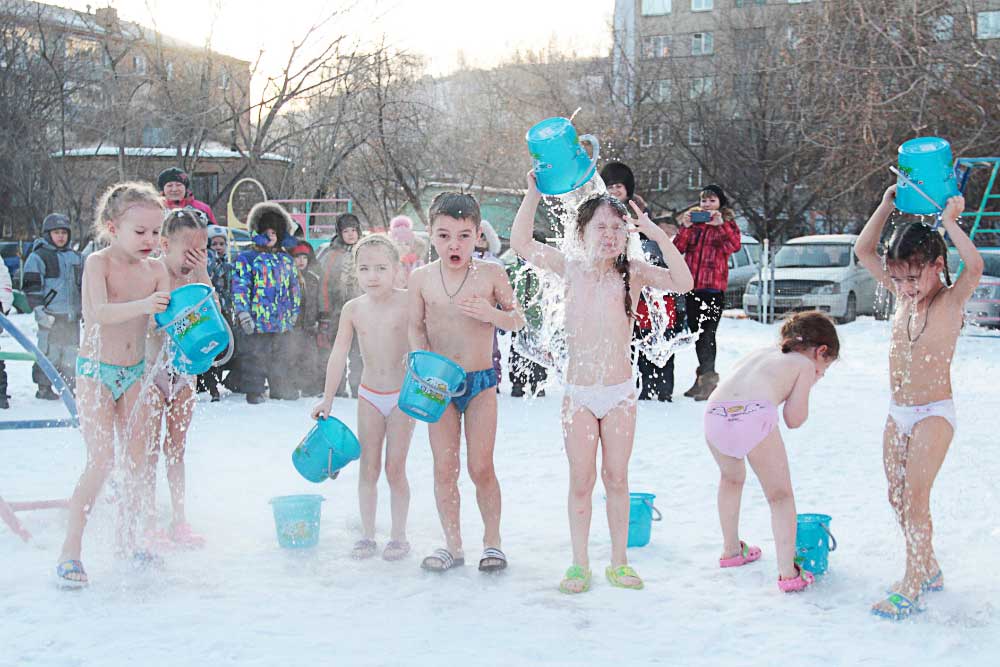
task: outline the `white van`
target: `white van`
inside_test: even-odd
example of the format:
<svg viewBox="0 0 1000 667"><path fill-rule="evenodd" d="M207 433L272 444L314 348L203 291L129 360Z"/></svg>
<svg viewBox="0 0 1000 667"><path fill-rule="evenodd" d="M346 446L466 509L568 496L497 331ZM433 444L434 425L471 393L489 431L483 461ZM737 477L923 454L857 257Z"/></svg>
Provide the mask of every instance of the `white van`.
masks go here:
<svg viewBox="0 0 1000 667"><path fill-rule="evenodd" d="M742 307L742 297L748 282L758 275L761 258L762 244L754 237L741 233L741 249L729 256L728 264L729 270L727 288L725 293L724 304L724 309L738 309Z"/></svg>

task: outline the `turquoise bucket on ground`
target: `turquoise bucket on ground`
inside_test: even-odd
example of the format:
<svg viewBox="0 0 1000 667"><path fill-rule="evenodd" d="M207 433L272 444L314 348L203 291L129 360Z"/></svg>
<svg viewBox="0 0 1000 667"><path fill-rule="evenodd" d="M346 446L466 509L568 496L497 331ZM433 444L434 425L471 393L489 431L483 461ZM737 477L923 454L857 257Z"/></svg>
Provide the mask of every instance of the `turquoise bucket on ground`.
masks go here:
<svg viewBox="0 0 1000 667"><path fill-rule="evenodd" d="M537 187L543 195L561 195L572 191L582 186L594 175L599 157L599 143L597 138L590 134L578 136L576 130L568 118L554 117L542 121L530 128L526 134L526 141L533 161ZM592 156L588 156L582 145L583 142L589 143L592 150Z"/></svg>
<svg viewBox="0 0 1000 667"><path fill-rule="evenodd" d="M169 305L165 311L155 315L156 324L170 336L174 346L173 367L182 374L197 375L209 370L220 353L228 347L230 356L232 349L232 336L228 324L222 315L214 298L214 289L209 285L195 283L179 287L171 293ZM227 362L228 358L219 361L219 365Z"/></svg>
<svg viewBox="0 0 1000 667"><path fill-rule="evenodd" d="M828 515L822 514L806 513L797 515L796 550L796 562L804 569L818 576L824 574L828 568L828 554L837 549L837 543L829 528L832 518Z"/></svg>
<svg viewBox="0 0 1000 667"><path fill-rule="evenodd" d="M343 467L360 457L361 447L358 439L344 423L332 416L318 420L292 453L292 462L297 471L307 480L316 483L336 478Z"/></svg>
<svg viewBox="0 0 1000 667"><path fill-rule="evenodd" d="M898 177L895 206L900 210L908 213L922 215L936 214L941 211L916 190L919 189L943 209L948 198L960 194L955 173L951 148L948 141L937 137L920 137L904 142L898 149L898 169L906 178Z"/></svg>
<svg viewBox="0 0 1000 667"><path fill-rule="evenodd" d="M414 351L409 353L407 360L407 370L398 400L399 409L413 418L430 423L438 421L446 409L452 397L461 395L465 392L466 374L463 368L444 356L426 351Z"/></svg>
<svg viewBox="0 0 1000 667"><path fill-rule="evenodd" d="M632 492L630 496L630 506L628 538L627 547L643 547L649 543L651 534L651 525L653 521L662 521L662 515L653 504L656 494Z"/></svg>
<svg viewBox="0 0 1000 667"><path fill-rule="evenodd" d="M314 547L318 544L321 518L321 504L324 500L323 496L317 495L292 495L272 498L269 502L272 506L279 545L283 548L293 549Z"/></svg>

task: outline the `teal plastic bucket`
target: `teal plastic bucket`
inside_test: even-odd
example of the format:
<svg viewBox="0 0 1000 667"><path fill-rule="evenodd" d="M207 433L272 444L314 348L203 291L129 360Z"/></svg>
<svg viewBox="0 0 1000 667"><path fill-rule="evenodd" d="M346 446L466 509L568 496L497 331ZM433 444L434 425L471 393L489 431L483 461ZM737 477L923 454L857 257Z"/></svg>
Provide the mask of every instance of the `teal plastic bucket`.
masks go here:
<svg viewBox="0 0 1000 667"><path fill-rule="evenodd" d="M324 500L323 496L317 495L292 495L272 498L269 502L272 506L279 545L283 548L291 549L308 548L316 546L319 539L321 512L321 504Z"/></svg>
<svg viewBox="0 0 1000 667"><path fill-rule="evenodd" d="M399 395L398 404L399 409L413 418L430 423L438 421L454 396L459 396L464 393L466 384L466 374L463 368L444 356L426 351L414 351L409 353L407 361L407 372Z"/></svg>
<svg viewBox="0 0 1000 667"><path fill-rule="evenodd" d="M206 372L224 349L232 350L232 337L227 323L222 315L214 298L214 289L207 284L195 283L178 288L171 293L169 305L165 311L155 315L156 324L167 333L173 343L173 367L182 374L195 375ZM228 359L222 359L219 364L225 363Z"/></svg>
<svg viewBox="0 0 1000 667"><path fill-rule="evenodd" d="M335 479L343 467L360 457L361 447L358 439L344 423L333 417L327 417L317 422L292 453L292 462L297 471L308 481L319 483L329 479Z"/></svg>
<svg viewBox="0 0 1000 667"><path fill-rule="evenodd" d="M824 574L828 568L828 559L829 553L836 550L837 543L829 528L832 517L824 514L807 513L797 515L796 550L796 562L804 569L809 571L818 576Z"/></svg>
<svg viewBox="0 0 1000 667"><path fill-rule="evenodd" d="M917 188L934 201L943 209L948 198L960 194L956 178L951 149L949 142L939 137L920 137L904 142L898 149L898 160L899 170L905 177L898 177L895 205L899 210L912 214L925 215L937 214L941 211L917 191Z"/></svg>
<svg viewBox="0 0 1000 667"><path fill-rule="evenodd" d="M627 547L643 547L649 543L651 534L651 525L653 521L662 521L662 516L658 509L654 507L655 494L632 492L630 496L630 506L628 538Z"/></svg>
<svg viewBox="0 0 1000 667"><path fill-rule="evenodd" d="M599 143L596 137L590 134L578 136L576 130L568 118L554 117L543 120L529 129L526 134L526 140L532 160L537 186L540 192L546 195L561 195L572 191L582 186L594 175L599 157ZM582 143L588 143L591 147L592 155L588 155L583 147Z"/></svg>

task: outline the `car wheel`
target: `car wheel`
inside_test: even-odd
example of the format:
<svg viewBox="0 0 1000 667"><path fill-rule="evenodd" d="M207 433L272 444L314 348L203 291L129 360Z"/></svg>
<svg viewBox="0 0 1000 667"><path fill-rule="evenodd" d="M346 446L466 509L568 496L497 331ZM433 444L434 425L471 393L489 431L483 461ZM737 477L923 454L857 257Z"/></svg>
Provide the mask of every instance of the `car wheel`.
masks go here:
<svg viewBox="0 0 1000 667"><path fill-rule="evenodd" d="M857 303L856 296L853 292L848 295L847 305L844 316L837 321L842 324L853 322L857 316Z"/></svg>

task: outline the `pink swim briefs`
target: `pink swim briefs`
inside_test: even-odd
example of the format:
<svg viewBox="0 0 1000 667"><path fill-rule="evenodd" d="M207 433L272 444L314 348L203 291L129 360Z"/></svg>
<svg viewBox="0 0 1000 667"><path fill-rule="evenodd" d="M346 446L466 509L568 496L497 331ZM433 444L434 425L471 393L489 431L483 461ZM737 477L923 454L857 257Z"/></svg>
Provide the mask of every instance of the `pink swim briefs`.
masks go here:
<svg viewBox="0 0 1000 667"><path fill-rule="evenodd" d="M751 451L778 425L778 415L776 406L767 400L750 400L748 401L722 401L709 403L705 411L704 424L706 440L722 454L736 458L743 458Z"/></svg>

